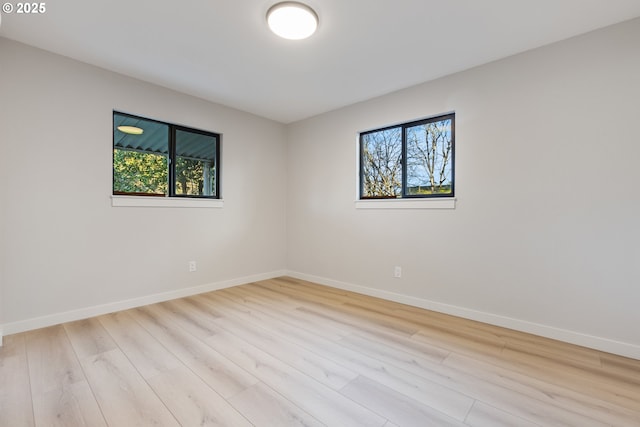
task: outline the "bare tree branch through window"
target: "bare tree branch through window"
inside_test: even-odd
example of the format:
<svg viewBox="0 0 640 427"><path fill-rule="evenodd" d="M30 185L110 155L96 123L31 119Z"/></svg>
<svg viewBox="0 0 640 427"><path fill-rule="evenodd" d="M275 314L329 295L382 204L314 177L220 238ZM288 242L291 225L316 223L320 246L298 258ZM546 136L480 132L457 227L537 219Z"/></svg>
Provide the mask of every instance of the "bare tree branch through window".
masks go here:
<svg viewBox="0 0 640 427"><path fill-rule="evenodd" d="M360 178L361 198L389 198L454 196L454 143L455 135L454 128L455 114L447 115L363 133L360 136Z"/></svg>

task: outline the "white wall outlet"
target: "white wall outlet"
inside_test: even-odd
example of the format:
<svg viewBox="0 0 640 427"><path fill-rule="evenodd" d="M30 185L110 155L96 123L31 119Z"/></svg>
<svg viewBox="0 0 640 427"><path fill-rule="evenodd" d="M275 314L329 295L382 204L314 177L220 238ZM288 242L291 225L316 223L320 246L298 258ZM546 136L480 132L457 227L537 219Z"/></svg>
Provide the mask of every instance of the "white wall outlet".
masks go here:
<svg viewBox="0 0 640 427"><path fill-rule="evenodd" d="M188 266L189 273L190 272L196 272L197 270L197 265L196 261L189 261Z"/></svg>
<svg viewBox="0 0 640 427"><path fill-rule="evenodd" d="M394 277L397 278L401 278L402 274L402 268L399 266L395 266L394 271Z"/></svg>

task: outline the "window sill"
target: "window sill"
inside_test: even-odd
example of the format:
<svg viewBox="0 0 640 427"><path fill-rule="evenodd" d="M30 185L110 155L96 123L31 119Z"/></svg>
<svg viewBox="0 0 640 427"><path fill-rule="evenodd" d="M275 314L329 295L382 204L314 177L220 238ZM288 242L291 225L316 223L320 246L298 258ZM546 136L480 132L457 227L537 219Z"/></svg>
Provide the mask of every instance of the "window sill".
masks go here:
<svg viewBox="0 0 640 427"><path fill-rule="evenodd" d="M220 199L201 199L197 198L165 197L127 196L121 196L111 195L111 203L113 207L150 207L173 208L222 208L224 205L224 201Z"/></svg>
<svg viewBox="0 0 640 427"><path fill-rule="evenodd" d="M430 199L386 199L364 200L359 200L355 201L355 208L358 209L455 209L456 199L454 198L434 198Z"/></svg>

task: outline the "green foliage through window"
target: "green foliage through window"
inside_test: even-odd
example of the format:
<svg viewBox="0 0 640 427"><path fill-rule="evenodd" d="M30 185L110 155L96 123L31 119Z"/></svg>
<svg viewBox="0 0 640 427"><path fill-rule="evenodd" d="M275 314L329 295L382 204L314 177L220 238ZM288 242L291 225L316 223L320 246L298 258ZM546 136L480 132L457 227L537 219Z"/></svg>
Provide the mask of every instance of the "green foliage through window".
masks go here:
<svg viewBox="0 0 640 427"><path fill-rule="evenodd" d="M202 131L142 118L123 113L113 112L113 193L119 195L146 195L219 198L219 154L220 134Z"/></svg>
<svg viewBox="0 0 640 427"><path fill-rule="evenodd" d="M162 155L117 149L114 149L113 171L114 175L113 189L115 193L142 193L166 195L168 186L168 170L167 157Z"/></svg>

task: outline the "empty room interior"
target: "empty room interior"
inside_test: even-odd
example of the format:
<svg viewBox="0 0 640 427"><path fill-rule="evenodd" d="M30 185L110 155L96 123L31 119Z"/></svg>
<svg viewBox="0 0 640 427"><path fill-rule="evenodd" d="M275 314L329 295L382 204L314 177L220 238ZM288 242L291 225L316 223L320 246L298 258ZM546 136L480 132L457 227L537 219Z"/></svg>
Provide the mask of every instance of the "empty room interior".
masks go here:
<svg viewBox="0 0 640 427"><path fill-rule="evenodd" d="M465 426L640 426L640 106L640 2L634 0L447 1L419 0L188 1L62 0L38 3L4 2L0 19L0 426ZM290 17L294 27L277 27Z"/></svg>

